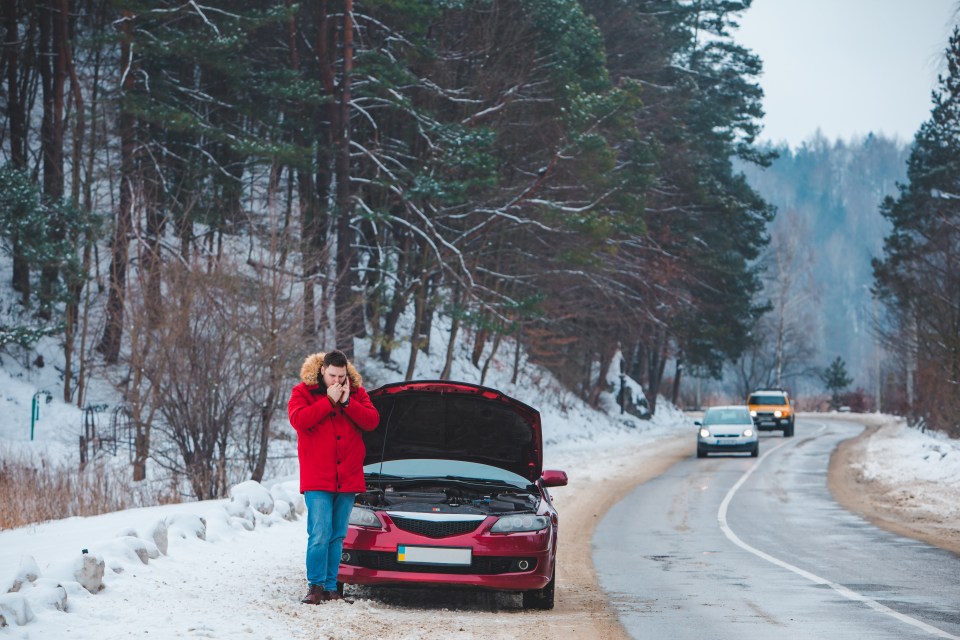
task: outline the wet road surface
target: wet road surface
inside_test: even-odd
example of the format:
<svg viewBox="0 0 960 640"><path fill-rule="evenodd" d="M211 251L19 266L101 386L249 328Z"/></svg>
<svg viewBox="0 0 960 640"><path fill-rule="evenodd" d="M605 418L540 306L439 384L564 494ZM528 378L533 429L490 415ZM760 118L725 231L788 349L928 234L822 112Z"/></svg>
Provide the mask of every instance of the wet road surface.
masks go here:
<svg viewBox="0 0 960 640"><path fill-rule="evenodd" d="M762 434L759 459L734 455L684 460L636 490L609 511L595 531L593 555L600 585L608 594L628 632L635 638L709 639L867 639L960 638L960 557L929 545L883 531L837 505L826 486L830 454L840 441L857 436L863 428L848 422L798 419L794 438Z"/></svg>

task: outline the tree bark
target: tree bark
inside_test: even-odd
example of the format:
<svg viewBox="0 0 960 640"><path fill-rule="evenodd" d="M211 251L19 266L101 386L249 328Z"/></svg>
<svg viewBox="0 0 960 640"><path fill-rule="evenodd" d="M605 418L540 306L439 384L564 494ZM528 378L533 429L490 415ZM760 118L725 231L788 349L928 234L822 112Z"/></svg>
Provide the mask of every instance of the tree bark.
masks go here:
<svg viewBox="0 0 960 640"><path fill-rule="evenodd" d="M50 242L57 242L64 238L64 222L60 211L64 193L63 148L63 120L66 53L67 42L63 39L67 30L59 26L67 18L59 6L40 6L40 69L42 92L41 152L42 162L43 192L52 214L48 222ZM60 271L54 257L47 257L41 269L40 300L39 317L49 320L52 316L55 286Z"/></svg>
<svg viewBox="0 0 960 640"><path fill-rule="evenodd" d="M109 364L118 362L123 330L127 269L129 254L129 237L132 227L132 214L135 162L135 116L122 105L119 118L120 152L121 157L119 205L115 220L110 269L110 280L104 331L97 348ZM134 85L132 62L132 13L125 10L121 24L122 35L120 60L123 94L129 93Z"/></svg>
<svg viewBox="0 0 960 640"><path fill-rule="evenodd" d="M75 206L80 207L80 172L83 161L83 146L85 131L85 107L82 92L73 59L68 24L69 0L60 0L60 10L58 22L58 29L63 46L64 68L69 76L74 109L71 190L71 200ZM76 332L78 328L80 301L84 284L84 277L89 267L89 247L92 240L86 236L73 238L74 242L83 245L82 273L75 273L72 269L66 275L68 295L66 305L64 336L64 401L69 404L72 394L71 386L73 374L72 363Z"/></svg>
<svg viewBox="0 0 960 640"><path fill-rule="evenodd" d="M353 60L353 0L344 0L344 8L342 34L342 64L338 103L339 111L335 129L336 214L337 218L337 278L335 298L336 326L336 343L349 358L353 358L353 338L364 336L363 304L356 290L359 275L354 272L354 250L355 234L350 224L353 205L350 158L350 142L351 138L350 107Z"/></svg>
<svg viewBox="0 0 960 640"><path fill-rule="evenodd" d="M27 169L27 151L26 98L19 82L20 70L20 50L18 0L3 0L2 7L6 38L3 44L4 56L6 60L7 106L10 158L11 165L18 169ZM11 239L12 245L12 288L21 293L21 305L25 307L29 304L30 292L29 265L22 253L19 237L15 234Z"/></svg>

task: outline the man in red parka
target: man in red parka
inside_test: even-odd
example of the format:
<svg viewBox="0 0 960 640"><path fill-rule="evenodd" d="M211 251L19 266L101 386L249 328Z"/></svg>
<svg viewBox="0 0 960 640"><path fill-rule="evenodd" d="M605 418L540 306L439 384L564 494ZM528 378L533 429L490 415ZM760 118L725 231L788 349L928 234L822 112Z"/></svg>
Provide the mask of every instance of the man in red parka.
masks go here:
<svg viewBox="0 0 960 640"><path fill-rule="evenodd" d="M340 350L308 355L301 369L301 382L293 388L288 405L288 413L291 424L297 433L301 491L304 495L307 509L308 546L305 554L309 591L301 601L310 605L343 598L337 591L337 579L341 552L356 493L366 489L363 471L365 451L361 430L374 430L379 422L379 414L362 385L361 376Z"/></svg>

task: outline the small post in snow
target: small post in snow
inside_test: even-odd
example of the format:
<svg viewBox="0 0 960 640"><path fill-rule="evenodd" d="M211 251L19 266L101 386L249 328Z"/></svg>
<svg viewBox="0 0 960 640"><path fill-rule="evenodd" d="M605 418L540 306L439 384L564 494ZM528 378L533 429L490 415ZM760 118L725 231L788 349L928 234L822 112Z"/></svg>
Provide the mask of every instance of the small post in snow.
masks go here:
<svg viewBox="0 0 960 640"><path fill-rule="evenodd" d="M39 398L42 394L46 396L46 403L49 404L52 399L52 394L47 391L37 391L33 396L31 414L31 419L30 440L33 441L35 432L35 425L39 418L39 413L40 403Z"/></svg>

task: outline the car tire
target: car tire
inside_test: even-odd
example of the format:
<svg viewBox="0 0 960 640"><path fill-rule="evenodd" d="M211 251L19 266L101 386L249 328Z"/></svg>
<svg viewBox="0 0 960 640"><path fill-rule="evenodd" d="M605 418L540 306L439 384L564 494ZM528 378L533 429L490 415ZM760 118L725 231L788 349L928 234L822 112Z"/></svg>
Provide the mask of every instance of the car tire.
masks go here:
<svg viewBox="0 0 960 640"><path fill-rule="evenodd" d="M554 608L555 596L555 567L550 581L546 586L541 589L522 592L522 604L524 609L551 610Z"/></svg>
<svg viewBox="0 0 960 640"><path fill-rule="evenodd" d="M758 457L759 453L759 446L757 443L753 448L750 453L751 457Z"/></svg>
<svg viewBox="0 0 960 640"><path fill-rule="evenodd" d="M791 421L788 427L783 430L783 436L786 437L793 437L794 435L794 423L795 422Z"/></svg>
<svg viewBox="0 0 960 640"><path fill-rule="evenodd" d="M697 458L706 458L707 456L707 451L704 449L698 446L697 451Z"/></svg>

